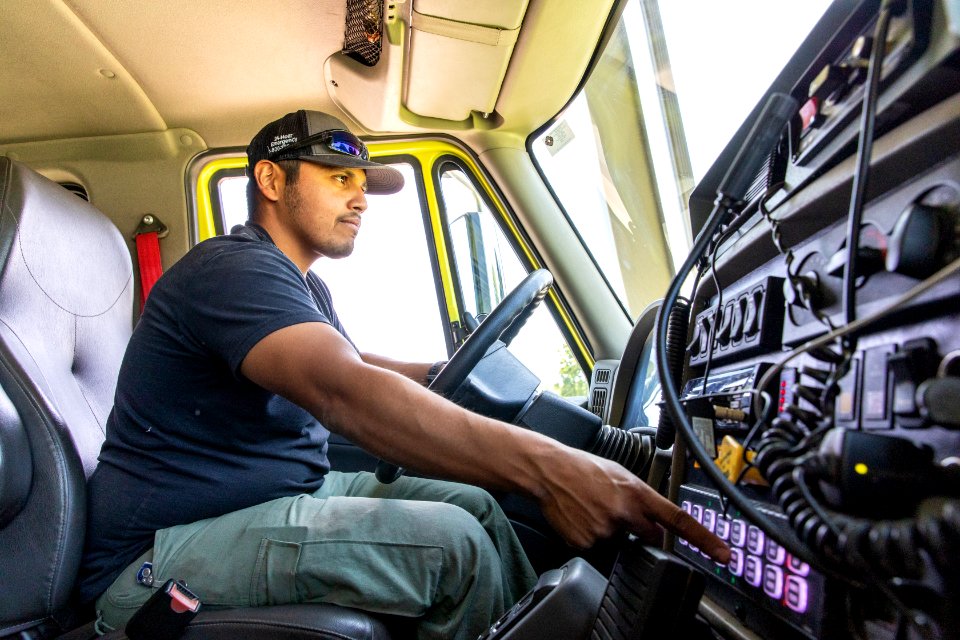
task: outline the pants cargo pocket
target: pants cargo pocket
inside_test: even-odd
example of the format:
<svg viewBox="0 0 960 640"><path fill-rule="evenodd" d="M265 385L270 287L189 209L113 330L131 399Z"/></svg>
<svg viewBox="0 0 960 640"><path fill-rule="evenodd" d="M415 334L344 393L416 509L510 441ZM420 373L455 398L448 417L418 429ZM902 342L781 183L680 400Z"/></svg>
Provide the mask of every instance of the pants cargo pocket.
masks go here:
<svg viewBox="0 0 960 640"><path fill-rule="evenodd" d="M261 543L251 586L250 601L260 606L302 602L322 602L403 616L417 617L423 615L431 606L437 590L442 567L442 551L439 547L350 541L322 541L298 543L264 539Z"/></svg>
<svg viewBox="0 0 960 640"><path fill-rule="evenodd" d="M318 541L302 543L297 571L297 585L300 601L323 602L410 617L422 616L431 606L436 595L443 563L442 548L434 546L355 541Z"/></svg>
<svg viewBox="0 0 960 640"><path fill-rule="evenodd" d="M263 539L260 545L251 586L250 601L258 606L286 604L300 602L297 591L297 569L301 551L301 545L297 543Z"/></svg>

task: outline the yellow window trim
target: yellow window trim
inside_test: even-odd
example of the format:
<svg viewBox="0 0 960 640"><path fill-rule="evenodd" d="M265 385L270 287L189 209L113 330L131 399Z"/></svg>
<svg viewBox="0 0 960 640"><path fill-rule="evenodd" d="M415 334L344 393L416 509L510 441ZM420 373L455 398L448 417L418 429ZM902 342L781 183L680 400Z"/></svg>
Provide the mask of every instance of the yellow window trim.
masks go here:
<svg viewBox="0 0 960 640"><path fill-rule="evenodd" d="M441 157L454 157L470 170L529 263L535 270L542 266L536 258L498 196L473 158L459 147L448 142L436 140L377 142L368 144L371 158L405 155L413 156L420 162L427 207L435 242L441 280L448 314L451 319L459 319L461 315L454 294L454 278L447 249L432 168ZM244 168L248 164L244 155L217 158L207 162L197 176L196 190L198 242L216 235L213 208L210 196L210 181L221 170ZM564 306L560 304L555 292L552 288L548 295L588 366L592 368L595 362Z"/></svg>
<svg viewBox="0 0 960 640"><path fill-rule="evenodd" d="M196 193L198 242L216 236L216 229L212 203L210 195L210 182L218 172L229 169L245 168L247 164L246 155L241 156L221 157L210 161L204 165L197 178Z"/></svg>

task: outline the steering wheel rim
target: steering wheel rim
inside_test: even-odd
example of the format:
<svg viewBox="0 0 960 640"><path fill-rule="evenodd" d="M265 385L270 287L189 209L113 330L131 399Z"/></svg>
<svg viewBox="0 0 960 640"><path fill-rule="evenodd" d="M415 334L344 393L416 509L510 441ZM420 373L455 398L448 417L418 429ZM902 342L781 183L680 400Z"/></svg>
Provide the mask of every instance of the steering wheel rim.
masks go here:
<svg viewBox="0 0 960 640"><path fill-rule="evenodd" d="M552 274L547 269L539 269L532 272L505 297L490 313L454 354L427 388L445 397L452 395L486 354L489 349L498 339L508 346L542 301L553 282ZM377 464L376 475L379 481L388 485L403 474L403 468L380 459Z"/></svg>

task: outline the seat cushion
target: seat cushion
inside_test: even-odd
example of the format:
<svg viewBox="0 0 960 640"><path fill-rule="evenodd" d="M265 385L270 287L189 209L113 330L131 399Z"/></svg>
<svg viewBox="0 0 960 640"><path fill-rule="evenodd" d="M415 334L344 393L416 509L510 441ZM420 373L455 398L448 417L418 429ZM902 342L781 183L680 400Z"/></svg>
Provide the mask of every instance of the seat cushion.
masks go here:
<svg viewBox="0 0 960 640"><path fill-rule="evenodd" d="M384 621L362 612L326 604L302 604L240 609L201 611L191 623L183 636L183 640L232 640L239 638L281 640L333 639L344 640L389 640L391 636ZM124 640L128 636L118 631L104 636L103 640Z"/></svg>

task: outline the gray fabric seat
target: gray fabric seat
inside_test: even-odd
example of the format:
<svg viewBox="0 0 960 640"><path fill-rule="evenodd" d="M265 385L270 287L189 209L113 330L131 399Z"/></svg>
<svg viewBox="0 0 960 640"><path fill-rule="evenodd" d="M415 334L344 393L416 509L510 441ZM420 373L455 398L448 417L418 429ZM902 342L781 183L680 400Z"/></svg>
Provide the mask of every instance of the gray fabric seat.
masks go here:
<svg viewBox="0 0 960 640"><path fill-rule="evenodd" d="M0 638L26 632L28 637L55 637L89 621L73 605L73 592L83 546L87 478L95 467L113 397L122 356L131 333L134 279L126 242L107 217L86 202L22 164L0 156L0 586ZM384 622L362 612L326 605L300 605L231 611L202 612L189 627L186 638L266 637L273 638L390 638ZM88 636L88 629L69 634L71 638Z"/></svg>

